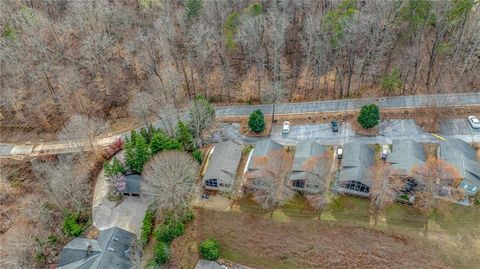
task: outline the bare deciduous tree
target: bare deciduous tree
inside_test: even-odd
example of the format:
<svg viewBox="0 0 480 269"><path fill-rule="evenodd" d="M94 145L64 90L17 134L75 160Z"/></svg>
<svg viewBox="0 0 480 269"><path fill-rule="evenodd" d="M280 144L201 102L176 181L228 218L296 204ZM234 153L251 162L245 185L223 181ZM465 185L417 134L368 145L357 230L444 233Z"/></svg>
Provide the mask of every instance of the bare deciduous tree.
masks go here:
<svg viewBox="0 0 480 269"><path fill-rule="evenodd" d="M173 212L180 215L189 205L191 199L196 187L195 182L198 170L198 165L188 153L177 151L169 151L158 154L151 158L144 168L143 176L147 184L144 185L144 192L151 200L156 208L165 212Z"/></svg>
<svg viewBox="0 0 480 269"><path fill-rule="evenodd" d="M89 181L88 183L88 169L76 166L76 157L68 156L60 156L57 161L33 161L32 165L37 177L45 182L50 190L54 203L60 208L66 208L72 211L77 212L87 210L91 201L91 186Z"/></svg>
<svg viewBox="0 0 480 269"><path fill-rule="evenodd" d="M265 156L259 157L253 161L254 168L257 170L247 173L246 187L253 192L254 200L260 204L262 208L270 210L272 215L275 209L284 205L293 198L295 193L287 182L287 178L285 169L288 162L288 154L282 150L276 150L269 153Z"/></svg>
<svg viewBox="0 0 480 269"><path fill-rule="evenodd" d="M200 146L202 142L202 135L204 131L212 125L215 121L215 111L214 109L205 98L201 97L197 97L192 103L190 110L189 117L189 123L190 127L193 132L194 138L197 146Z"/></svg>
<svg viewBox="0 0 480 269"><path fill-rule="evenodd" d="M73 115L58 134L58 138L63 141L76 140L85 140L88 144L91 150L95 150L95 137L100 134L100 132L106 129L107 127L104 121L99 119L90 118L86 116L77 114Z"/></svg>
<svg viewBox="0 0 480 269"><path fill-rule="evenodd" d="M411 172L411 177L415 180L418 185L414 191L414 207L425 216L425 235L428 235L428 219L433 211L438 207L438 197L446 197L446 198L459 200L463 198L463 192L455 189L461 179L458 170L452 165L442 160L434 159L428 159L424 165L414 167Z"/></svg>
<svg viewBox="0 0 480 269"><path fill-rule="evenodd" d="M379 213L383 211L387 207L395 202L396 197L405 185L405 183L401 176L400 172L394 169L390 164L382 162L376 165L371 168L372 180L372 187L370 192L371 206L371 210L374 216L374 223L376 227L378 221L378 217Z"/></svg>

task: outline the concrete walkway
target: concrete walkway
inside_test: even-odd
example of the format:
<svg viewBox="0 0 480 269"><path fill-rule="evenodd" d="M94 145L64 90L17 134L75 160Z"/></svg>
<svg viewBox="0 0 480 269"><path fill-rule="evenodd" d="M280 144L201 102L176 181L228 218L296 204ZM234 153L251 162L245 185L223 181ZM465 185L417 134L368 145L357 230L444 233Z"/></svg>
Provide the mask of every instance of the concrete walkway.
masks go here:
<svg viewBox="0 0 480 269"><path fill-rule="evenodd" d="M445 94L428 95L402 96L375 98L348 99L312 102L276 104L275 114L300 114L316 112L344 112L359 110L363 104L377 103L381 108L418 108L436 105L444 107L458 107L480 105L480 92L473 93ZM25 143L14 144L0 143L0 157L7 157L20 158L26 156L36 156L42 153L53 154L75 152L79 152L83 150L89 150L86 141L54 141L56 142L33 143L29 144ZM272 104L265 105L233 106L222 106L216 107L216 114L218 117L241 116L249 115L253 111L257 109L261 110L266 114L272 114ZM124 138L128 136L131 131L128 131L97 139L94 144L100 147L107 146L112 143L118 138ZM456 133L455 127L463 120L459 119L459 122L449 126L445 125L441 131L445 133L454 132L446 135L460 135L467 138L473 137L469 141L479 141L474 134L462 134ZM161 127L160 121L155 121L151 124L156 127ZM188 118L188 114L182 114L180 118L184 119ZM258 140L254 138L249 140L252 142ZM247 143L249 138L243 138Z"/></svg>

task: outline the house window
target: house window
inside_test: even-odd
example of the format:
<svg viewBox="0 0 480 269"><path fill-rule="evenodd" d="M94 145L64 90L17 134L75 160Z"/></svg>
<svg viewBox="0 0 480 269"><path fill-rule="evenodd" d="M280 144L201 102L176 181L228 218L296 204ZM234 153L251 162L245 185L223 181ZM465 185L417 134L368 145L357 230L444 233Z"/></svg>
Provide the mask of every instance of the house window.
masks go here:
<svg viewBox="0 0 480 269"><path fill-rule="evenodd" d="M342 181L338 183L338 186L343 188L352 190L365 193L369 193L369 186L366 185L358 181Z"/></svg>
<svg viewBox="0 0 480 269"><path fill-rule="evenodd" d="M293 182L293 186L299 188L304 188L305 186L305 181L303 180L294 180Z"/></svg>
<svg viewBox="0 0 480 269"><path fill-rule="evenodd" d="M214 187L218 187L217 179L207 179L209 180L205 180L205 186Z"/></svg>

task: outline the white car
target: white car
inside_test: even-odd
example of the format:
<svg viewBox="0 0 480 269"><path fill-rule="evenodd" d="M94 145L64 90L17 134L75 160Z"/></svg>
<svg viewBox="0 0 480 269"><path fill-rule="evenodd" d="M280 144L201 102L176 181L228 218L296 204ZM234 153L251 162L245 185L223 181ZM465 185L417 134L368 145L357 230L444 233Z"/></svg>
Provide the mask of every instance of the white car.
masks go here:
<svg viewBox="0 0 480 269"><path fill-rule="evenodd" d="M290 130L290 123L289 121L285 121L284 123L283 121L283 125L282 132L284 134L288 134Z"/></svg>
<svg viewBox="0 0 480 269"><path fill-rule="evenodd" d="M469 116L468 119L468 121L472 127L472 128L479 129L480 129L480 120L475 116Z"/></svg>

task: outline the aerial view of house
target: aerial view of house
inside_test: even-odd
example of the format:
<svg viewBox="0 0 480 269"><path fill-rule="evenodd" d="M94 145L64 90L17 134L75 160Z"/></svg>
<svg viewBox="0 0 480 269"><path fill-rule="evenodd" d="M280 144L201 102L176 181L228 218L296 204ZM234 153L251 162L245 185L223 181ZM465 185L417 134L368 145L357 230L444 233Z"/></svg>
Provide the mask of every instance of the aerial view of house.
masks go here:
<svg viewBox="0 0 480 269"><path fill-rule="evenodd" d="M459 188L463 189L468 196L473 196L477 194L480 188L480 161L477 160L476 149L461 139L449 139L451 140L441 142L438 151L439 158L452 164L457 170L461 179L459 186Z"/></svg>
<svg viewBox="0 0 480 269"><path fill-rule="evenodd" d="M264 139L256 143L253 148L247 161L247 172L252 175L254 175L251 173L262 168L266 163L262 161L268 156L274 154L279 151L283 150L283 146L273 140L268 139Z"/></svg>
<svg viewBox="0 0 480 269"><path fill-rule="evenodd" d="M71 269L90 268L94 269L109 268L115 268L124 269L131 268L130 255L132 243L133 243L136 237L134 234L117 227L113 227L100 232L97 239L75 238L66 245L63 249L58 266L59 269Z"/></svg>
<svg viewBox="0 0 480 269"><path fill-rule="evenodd" d="M336 185L338 191L341 192L361 196L368 197L369 195L372 182L370 169L374 162L374 150L369 145L361 143L349 143L344 145L341 163L341 170L338 177Z"/></svg>
<svg viewBox="0 0 480 269"><path fill-rule="evenodd" d="M314 174L320 174L322 175L326 173L330 167L326 167L326 162L325 158L329 158L325 154L326 150L324 146L312 141L303 141L296 145L294 158L293 159L293 163L289 180L290 180L292 185L296 190L309 192L312 193L318 193L323 189L325 182L317 182L313 179L317 176Z"/></svg>
<svg viewBox="0 0 480 269"><path fill-rule="evenodd" d="M204 189L218 190L226 192L231 191L234 183L242 152L242 146L230 141L215 144L211 150L207 163L208 167L203 178Z"/></svg>

